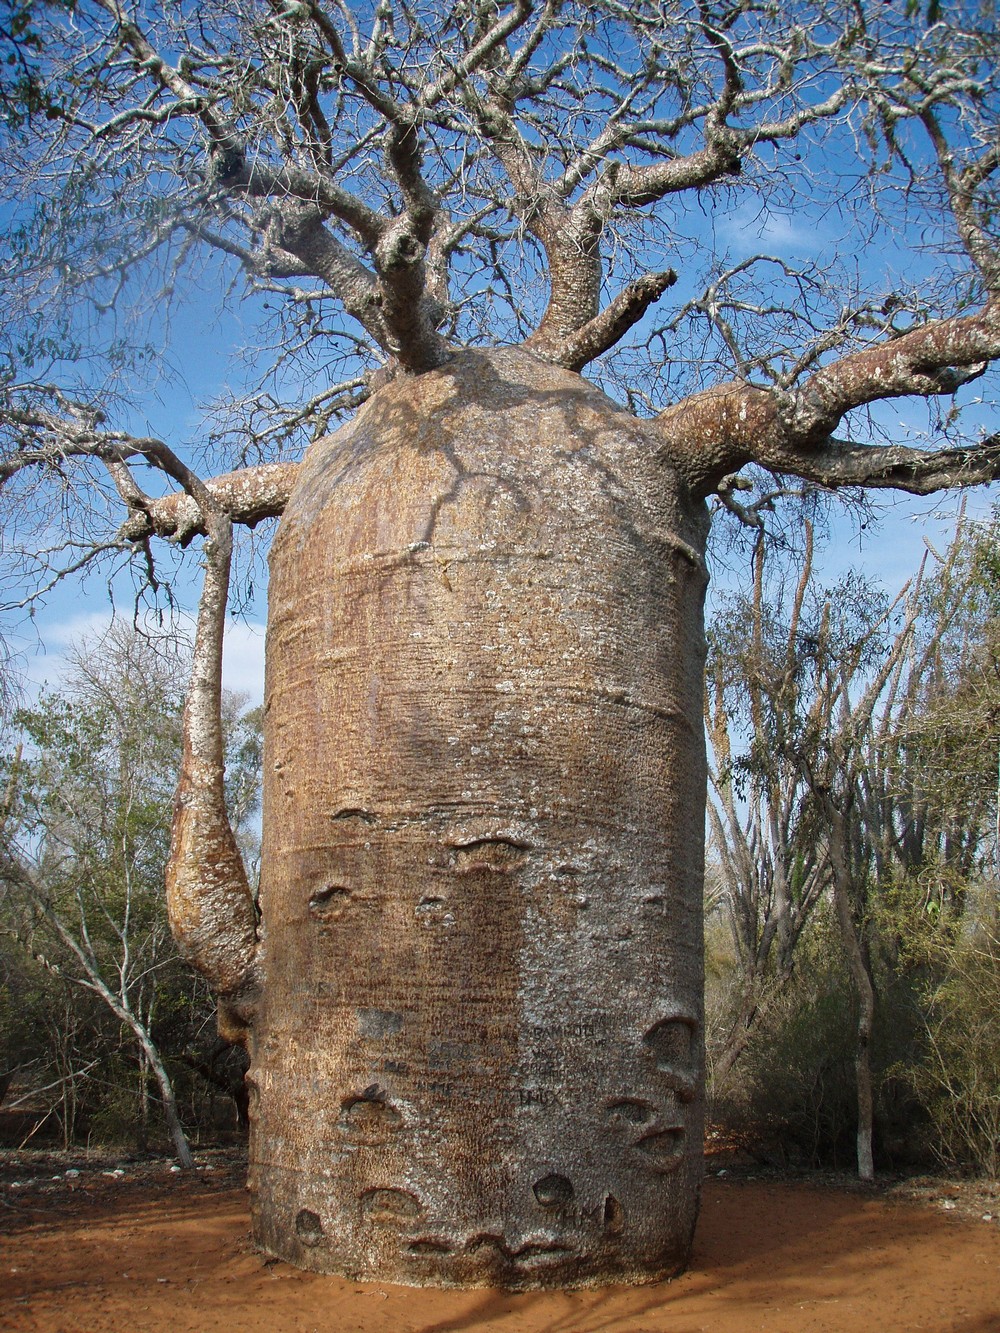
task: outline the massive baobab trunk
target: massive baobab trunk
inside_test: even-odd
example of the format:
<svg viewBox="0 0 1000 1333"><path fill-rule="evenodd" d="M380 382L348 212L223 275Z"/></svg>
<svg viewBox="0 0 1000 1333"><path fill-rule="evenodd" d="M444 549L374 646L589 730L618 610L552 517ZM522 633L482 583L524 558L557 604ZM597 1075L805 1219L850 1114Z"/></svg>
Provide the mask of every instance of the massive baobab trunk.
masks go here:
<svg viewBox="0 0 1000 1333"><path fill-rule="evenodd" d="M704 514L657 455L658 437L577 376L510 351L461 354L443 368L384 388L347 428L312 447L273 544L268 641L260 1003L252 1024L252 1190L255 1236L264 1249L309 1269L418 1284L537 1286L651 1279L684 1266L697 1213L702 1147L703 560Z"/></svg>

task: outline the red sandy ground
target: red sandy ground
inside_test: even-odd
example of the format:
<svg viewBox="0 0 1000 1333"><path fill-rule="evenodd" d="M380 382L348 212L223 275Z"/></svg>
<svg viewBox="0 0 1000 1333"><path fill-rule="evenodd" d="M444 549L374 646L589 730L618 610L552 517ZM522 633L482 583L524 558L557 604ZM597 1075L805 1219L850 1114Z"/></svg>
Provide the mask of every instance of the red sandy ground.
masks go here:
<svg viewBox="0 0 1000 1333"><path fill-rule="evenodd" d="M935 1181L877 1193L769 1178L709 1175L691 1269L670 1284L569 1293L447 1292L365 1284L307 1274L257 1255L247 1239L248 1211L236 1164L216 1156L194 1176L172 1175L165 1164L126 1167L125 1177L104 1175L110 1164L76 1162L80 1175L65 1177L66 1161L0 1156L0 1328L6 1333L342 1333L598 1333L747 1333L759 1329L774 1333L986 1333L1000 1330L1000 1191L973 1191Z"/></svg>

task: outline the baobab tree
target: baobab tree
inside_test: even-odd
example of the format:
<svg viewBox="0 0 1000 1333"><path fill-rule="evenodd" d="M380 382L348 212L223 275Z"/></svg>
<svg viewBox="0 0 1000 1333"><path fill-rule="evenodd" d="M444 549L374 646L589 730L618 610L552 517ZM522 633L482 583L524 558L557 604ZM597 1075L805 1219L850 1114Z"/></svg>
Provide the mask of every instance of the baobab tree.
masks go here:
<svg viewBox="0 0 1000 1333"><path fill-rule="evenodd" d="M698 1207L702 1116L703 608L710 501L741 512L747 467L825 487L941 488L987 481L1000 473L1000 441L961 427L962 390L1000 356L996 30L964 5L939 23L898 4L513 0L417 2L55 0L14 4L3 41L10 229L3 478L9 506L51 498L78 516L60 556L50 507L39 582L118 550L136 553L146 580L160 578L157 538L200 545L205 572L167 890L176 938L218 989L223 1026L251 1049L253 1230L261 1247L307 1268L421 1284L539 1286L653 1279L684 1266ZM200 280L245 281L248 312L268 307L277 346L264 378L217 407L236 467L128 429L127 394L150 359L141 325L123 326L123 312L182 292L200 258ZM259 919L225 815L218 716L220 656L234 528L281 515L270 553L263 847ZM747 226L767 206L843 233L843 267L720 244L722 222ZM944 400L927 440L879 438L868 409L890 398Z"/></svg>

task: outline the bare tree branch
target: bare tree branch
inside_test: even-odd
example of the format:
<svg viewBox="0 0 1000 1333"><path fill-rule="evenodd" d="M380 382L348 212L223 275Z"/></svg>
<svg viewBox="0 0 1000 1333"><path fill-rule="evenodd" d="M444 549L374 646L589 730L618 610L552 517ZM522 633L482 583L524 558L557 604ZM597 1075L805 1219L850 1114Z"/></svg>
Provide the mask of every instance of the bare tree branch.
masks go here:
<svg viewBox="0 0 1000 1333"><path fill-rule="evenodd" d="M579 329L566 335L561 344L546 345L540 339L537 344L531 338L526 345L538 351L542 358L571 370L580 371L590 362L618 343L627 331L642 319L647 310L677 281L677 275L672 269L665 272L645 275L634 282L610 302L608 306Z"/></svg>
<svg viewBox="0 0 1000 1333"><path fill-rule="evenodd" d="M251 528L265 519L278 517L282 513L298 472L299 464L285 463L243 468L208 480L204 483L214 508L228 515L231 521ZM172 538L184 544L205 531L204 519L197 501L188 492L177 492L162 498L145 500L140 511L134 511L119 530L122 539L136 544L153 535Z"/></svg>
<svg viewBox="0 0 1000 1333"><path fill-rule="evenodd" d="M232 547L231 521L213 506L209 490L199 487L197 497L208 534L204 546L205 576L199 607L191 674L183 716L184 745L175 803L170 855L166 871L167 905L172 932L185 956L201 970L224 998L219 1025L235 1039L248 1016L253 997L256 944L256 913L244 866L227 812L224 784L224 741L221 710L222 655Z"/></svg>
<svg viewBox="0 0 1000 1333"><path fill-rule="evenodd" d="M902 446L884 446L858 445L832 439L812 450L785 448L777 451L773 461L765 461L765 466L779 473L786 472L832 490L848 487L901 490L916 495L929 495L943 490L979 485L1000 479L1000 435L992 435L979 443L960 448L924 450Z"/></svg>
<svg viewBox="0 0 1000 1333"><path fill-rule="evenodd" d="M799 389L793 391L781 410L787 430L797 439L821 438L834 430L848 411L875 401L909 395L930 396L952 393L982 372L990 361L1000 356L1000 302L989 302L979 313L929 322L903 334L833 361L814 373Z"/></svg>
<svg viewBox="0 0 1000 1333"><path fill-rule="evenodd" d="M717 481L753 460L778 473L789 473L829 487L866 486L903 489L923 495L949 486L977 485L1000 476L996 437L960 448L935 451L902 446L877 447L846 443L831 433L851 410L879 400L909 395L928 396L950 394L982 373L988 363L1000 354L1000 314L992 302L976 315L935 321L828 363L794 390L769 390L738 382L719 385L666 410L657 420L671 458L681 466L697 489L713 490Z"/></svg>

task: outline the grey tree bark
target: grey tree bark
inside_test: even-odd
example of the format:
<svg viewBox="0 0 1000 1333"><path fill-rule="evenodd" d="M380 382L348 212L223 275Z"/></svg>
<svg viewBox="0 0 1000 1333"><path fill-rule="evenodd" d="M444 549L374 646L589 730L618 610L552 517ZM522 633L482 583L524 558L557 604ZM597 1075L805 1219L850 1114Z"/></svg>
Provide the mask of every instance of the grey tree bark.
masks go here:
<svg viewBox="0 0 1000 1333"><path fill-rule="evenodd" d="M874 1109L871 1046L876 1007L876 992L871 970L858 929L852 897L852 886L843 815L832 800L826 799L822 804L827 817L834 907L842 942L847 959L857 1008L854 1048L857 1120L857 1172L861 1181L872 1182L875 1174L873 1145Z"/></svg>

